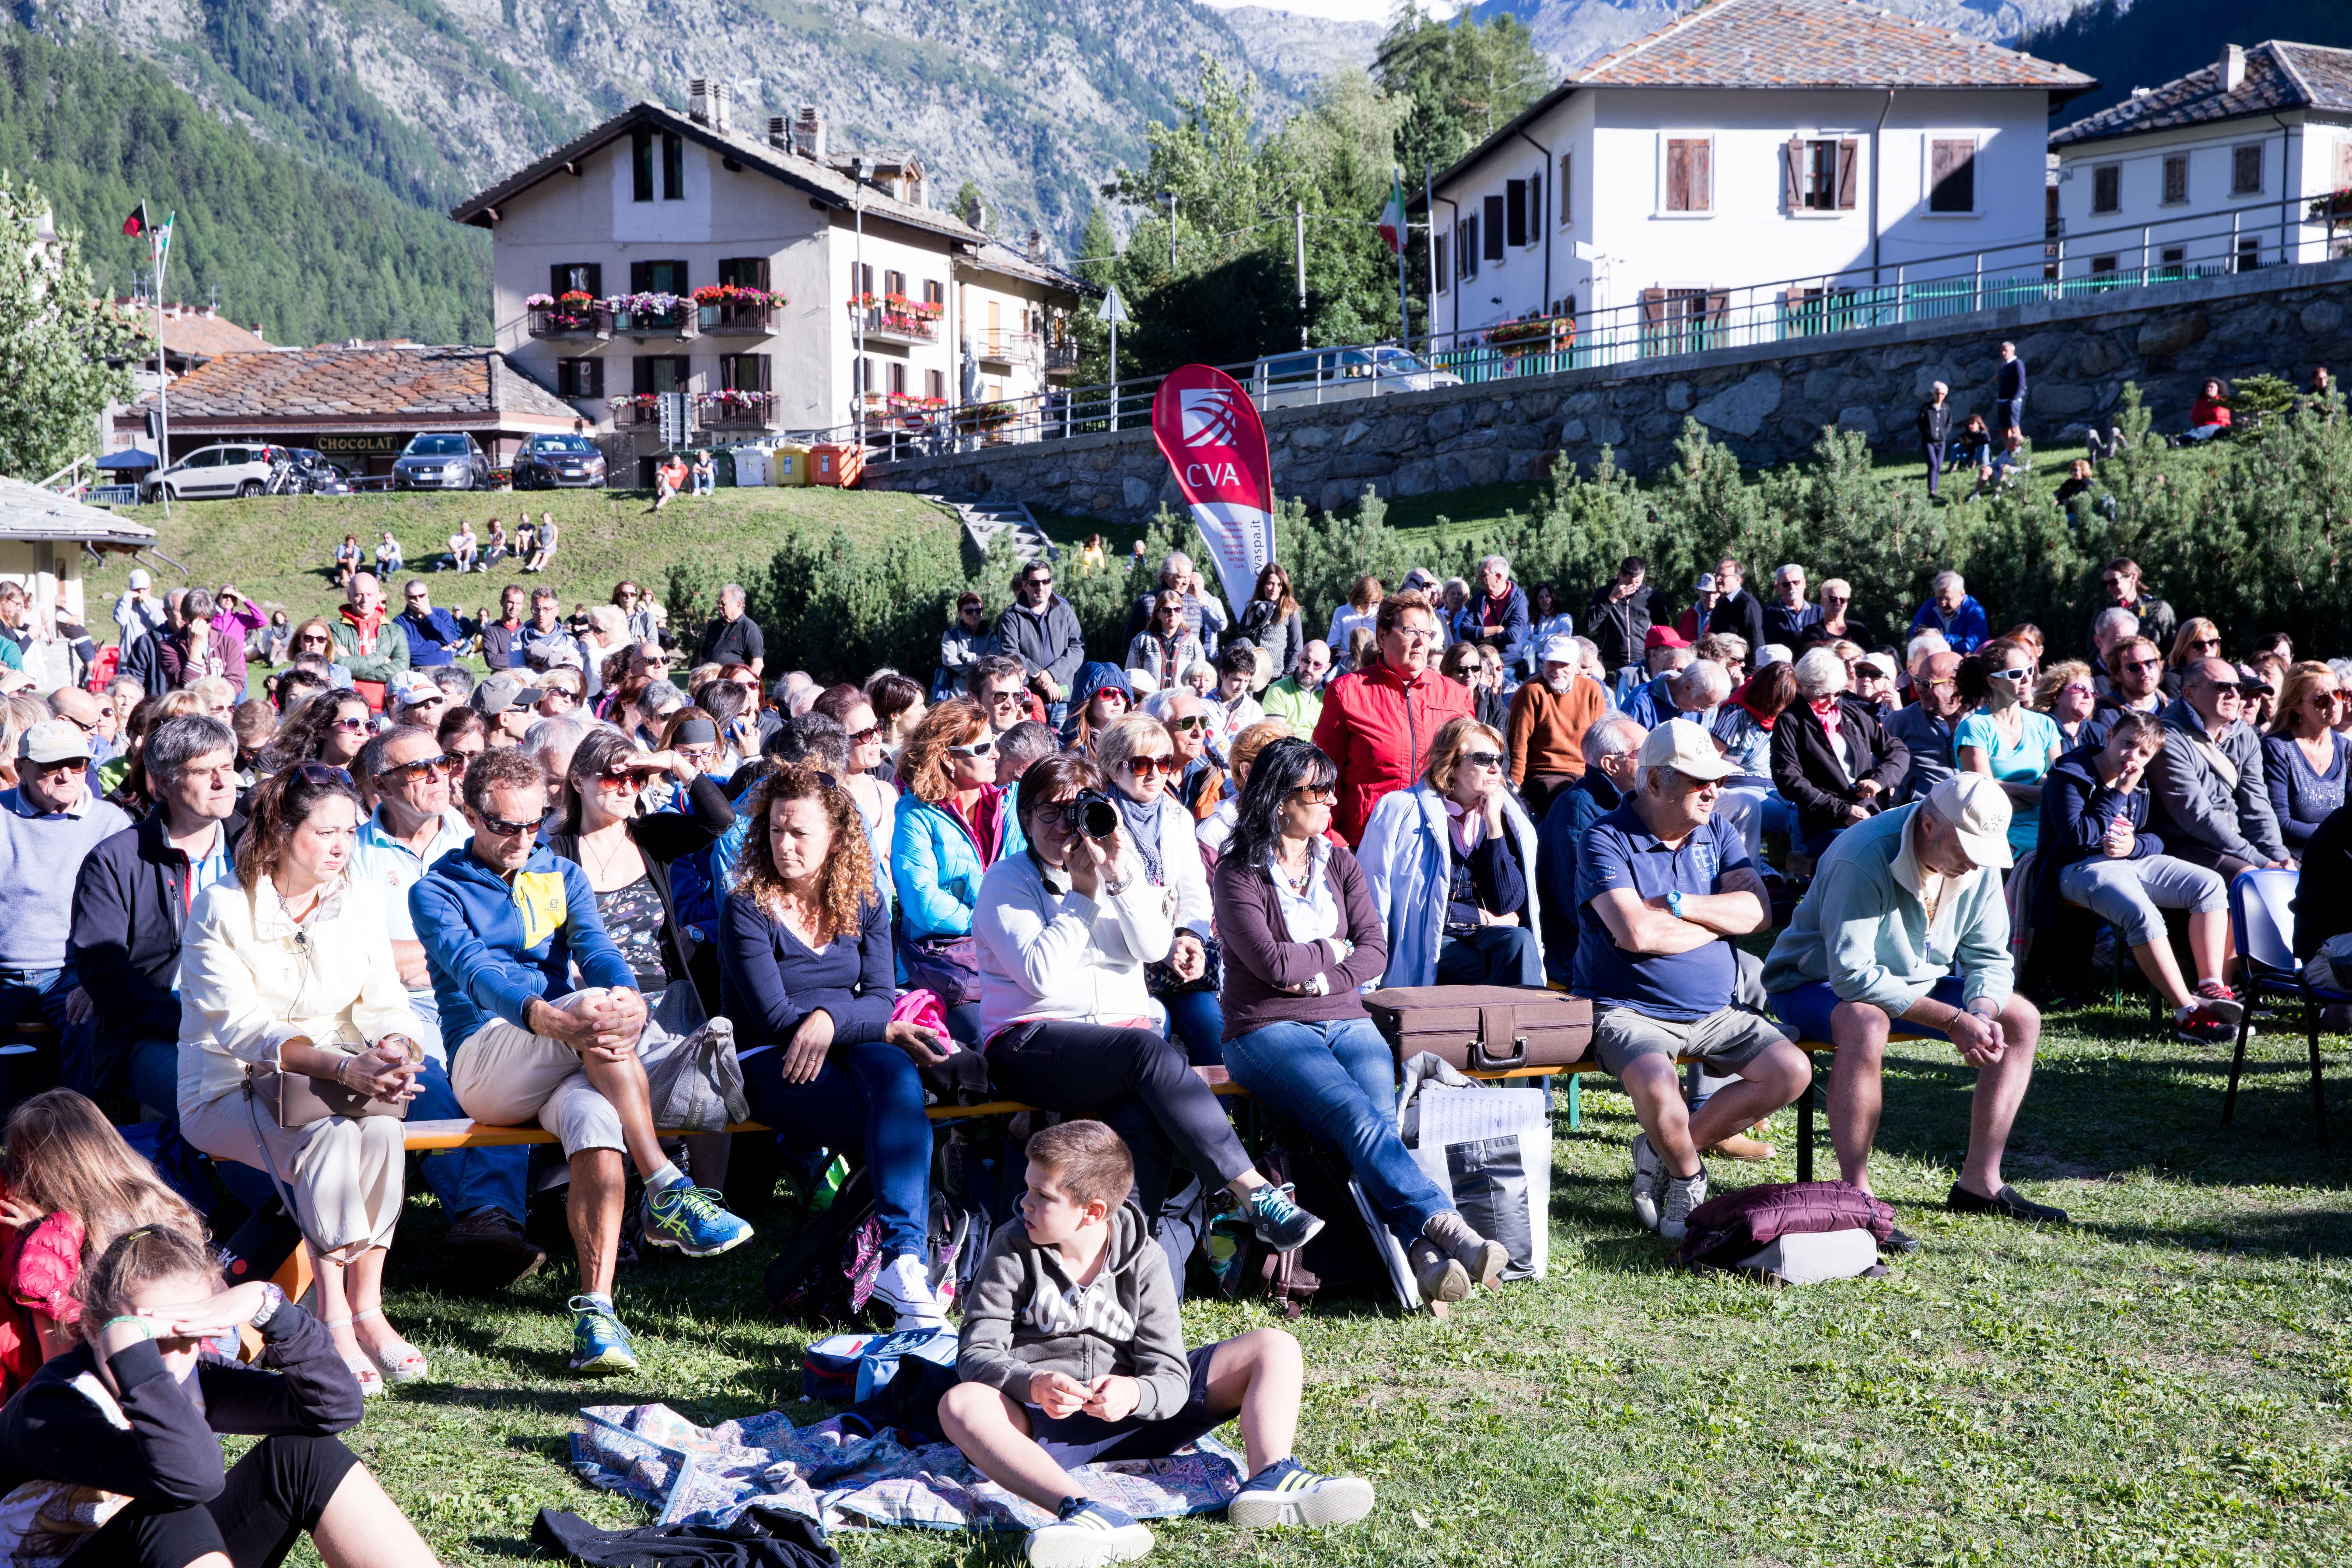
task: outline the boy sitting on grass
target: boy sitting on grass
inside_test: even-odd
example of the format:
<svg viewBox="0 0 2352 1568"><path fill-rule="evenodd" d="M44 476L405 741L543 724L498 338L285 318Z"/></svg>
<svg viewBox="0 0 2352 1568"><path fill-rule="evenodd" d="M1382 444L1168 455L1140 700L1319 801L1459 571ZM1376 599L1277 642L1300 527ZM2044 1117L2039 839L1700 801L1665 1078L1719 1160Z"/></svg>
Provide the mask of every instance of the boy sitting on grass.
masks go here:
<svg viewBox="0 0 2352 1568"><path fill-rule="evenodd" d="M1117 1133L1098 1121L1069 1121L1031 1138L1021 1227L1004 1226L992 1238L963 1304L956 1386L940 1401L941 1427L977 1468L1002 1486L1058 1516L1026 1538L1024 1560L1042 1568L1084 1568L1141 1558L1154 1544L1150 1530L1122 1511L1086 1498L1066 1467L1102 1461L1166 1458L1238 1415L1250 1476L1228 1507L1228 1520L1240 1527L1349 1524L1370 1511L1374 1489L1362 1479L1319 1476L1290 1458L1303 1390L1303 1361L1296 1339L1279 1329L1263 1329L1186 1353L1169 1263L1131 1200L1132 1156Z"/></svg>

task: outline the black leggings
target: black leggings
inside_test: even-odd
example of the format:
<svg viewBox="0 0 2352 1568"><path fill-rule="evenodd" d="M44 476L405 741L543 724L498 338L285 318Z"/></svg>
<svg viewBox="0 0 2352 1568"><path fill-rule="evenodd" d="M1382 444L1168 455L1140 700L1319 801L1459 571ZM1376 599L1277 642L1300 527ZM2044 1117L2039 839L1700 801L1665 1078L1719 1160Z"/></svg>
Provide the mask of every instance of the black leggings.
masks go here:
<svg viewBox="0 0 2352 1568"><path fill-rule="evenodd" d="M205 1504L179 1506L159 1501L132 1501L72 1554L79 1568L182 1568L210 1553L225 1554L234 1568L278 1568L299 1537L314 1531L336 1490L360 1460L335 1436L278 1436L265 1438L227 1471L222 1493Z"/></svg>

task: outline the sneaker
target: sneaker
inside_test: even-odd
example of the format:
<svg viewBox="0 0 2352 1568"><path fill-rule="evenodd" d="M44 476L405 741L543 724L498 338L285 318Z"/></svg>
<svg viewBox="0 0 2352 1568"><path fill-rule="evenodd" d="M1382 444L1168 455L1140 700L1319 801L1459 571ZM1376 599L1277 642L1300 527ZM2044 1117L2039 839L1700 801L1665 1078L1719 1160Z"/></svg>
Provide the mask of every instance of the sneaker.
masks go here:
<svg viewBox="0 0 2352 1568"><path fill-rule="evenodd" d="M1953 1213L1992 1215L2034 1224L2063 1224L2068 1221L2067 1212L2053 1206L2035 1204L2025 1199L2008 1184L2003 1184L1997 1194L1988 1198L1966 1189L1956 1182L1948 1194L1947 1208Z"/></svg>
<svg viewBox="0 0 2352 1568"><path fill-rule="evenodd" d="M2201 997L2196 1005L2177 1009L2173 1025L2174 1037L2185 1043L2202 1045L2230 1045L2234 1043L2238 1033L2235 1019L2224 1019L2218 1010L2218 1005Z"/></svg>
<svg viewBox="0 0 2352 1568"><path fill-rule="evenodd" d="M1639 1133L1632 1140L1631 1150L1633 1168L1631 1196L1633 1213L1644 1230L1654 1232L1659 1226L1662 1194L1665 1177L1662 1162L1655 1153L1646 1133Z"/></svg>
<svg viewBox="0 0 2352 1568"><path fill-rule="evenodd" d="M1370 1513L1375 1499L1371 1483L1360 1478L1324 1476L1305 1468L1292 1458L1273 1463L1245 1482L1228 1505L1228 1522L1240 1529L1258 1529L1285 1526L1333 1526L1349 1524Z"/></svg>
<svg viewBox="0 0 2352 1568"><path fill-rule="evenodd" d="M535 1273L546 1262L545 1249L529 1239L512 1219L494 1207L480 1207L457 1216L449 1226L446 1244L462 1257L475 1277L498 1289L507 1288Z"/></svg>
<svg viewBox="0 0 2352 1568"><path fill-rule="evenodd" d="M1707 1200L1709 1186L1707 1175L1703 1166L1700 1172L1690 1177L1667 1177L1656 1233L1664 1239L1679 1243L1686 1234L1688 1217L1693 1210Z"/></svg>
<svg viewBox="0 0 2352 1568"><path fill-rule="evenodd" d="M1880 1244L1881 1254L1906 1256L1916 1254L1921 1250L1922 1245L1917 1238L1898 1227L1891 1228L1887 1240Z"/></svg>
<svg viewBox="0 0 2352 1568"><path fill-rule="evenodd" d="M2227 1024L2235 1025L2242 1015L2244 1008L2242 994L2223 982L2216 978L2199 982L2195 994L2206 1005L2208 1011Z"/></svg>
<svg viewBox="0 0 2352 1568"><path fill-rule="evenodd" d="M1030 1532L1024 1543L1024 1560L1038 1568L1093 1568L1097 1565L1132 1562L1150 1552L1155 1542L1149 1529L1121 1510L1090 1500L1070 1499L1055 1522Z"/></svg>
<svg viewBox="0 0 2352 1568"><path fill-rule="evenodd" d="M890 1309L895 1314L894 1330L916 1330L945 1327L947 1321L945 1307L932 1289L926 1268L913 1254L900 1254L877 1273L870 1300Z"/></svg>
<svg viewBox="0 0 2352 1568"><path fill-rule="evenodd" d="M1325 1221L1303 1209L1293 1200L1291 1185L1266 1184L1251 1192L1244 1207L1257 1238L1278 1253L1290 1252L1314 1237L1324 1226Z"/></svg>
<svg viewBox="0 0 2352 1568"><path fill-rule="evenodd" d="M754 1227L722 1206L719 1192L681 1183L659 1192L646 1193L644 1205L644 1237L648 1245L677 1249L691 1257L708 1257L724 1253L751 1238Z"/></svg>
<svg viewBox="0 0 2352 1568"><path fill-rule="evenodd" d="M568 1303L568 1309L575 1313L574 1351L568 1365L572 1372L606 1375L635 1373L640 1370L629 1336L614 1314L592 1303L586 1297L573 1297Z"/></svg>
<svg viewBox="0 0 2352 1568"><path fill-rule="evenodd" d="M1474 1285L1493 1286L1510 1261L1508 1251L1502 1244L1479 1236L1457 1213L1448 1211L1433 1216L1424 1226L1424 1237L1460 1264Z"/></svg>
<svg viewBox="0 0 2352 1568"><path fill-rule="evenodd" d="M1413 1270L1417 1289L1424 1302L1457 1302L1467 1299L1472 1286L1467 1268L1424 1237L1414 1240L1407 1251L1408 1262Z"/></svg>

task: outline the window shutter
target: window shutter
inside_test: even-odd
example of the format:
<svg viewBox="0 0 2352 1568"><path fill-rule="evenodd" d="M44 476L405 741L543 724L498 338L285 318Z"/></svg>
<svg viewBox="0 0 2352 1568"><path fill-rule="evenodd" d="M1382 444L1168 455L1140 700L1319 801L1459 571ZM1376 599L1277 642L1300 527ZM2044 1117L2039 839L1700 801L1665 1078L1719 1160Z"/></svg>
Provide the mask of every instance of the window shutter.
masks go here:
<svg viewBox="0 0 2352 1568"><path fill-rule="evenodd" d="M1939 139L1931 142L1929 211L1946 213L1969 213L1974 211L1973 172L1974 142L1969 140Z"/></svg>
<svg viewBox="0 0 2352 1568"><path fill-rule="evenodd" d="M1711 327L1720 329L1727 323L1729 291L1708 290L1706 296L1706 308L1707 319Z"/></svg>
<svg viewBox="0 0 2352 1568"><path fill-rule="evenodd" d="M1483 203L1485 233L1484 256L1486 259L1501 260L1504 257L1505 226L1505 196L1497 195L1485 197Z"/></svg>
<svg viewBox="0 0 2352 1568"><path fill-rule="evenodd" d="M1641 290L1641 306L1643 321L1645 328L1655 329L1661 326L1664 321L1666 290L1662 288L1648 288Z"/></svg>
<svg viewBox="0 0 2352 1568"><path fill-rule="evenodd" d="M632 360L633 393L637 395L650 395L656 391L654 368L656 356L637 355Z"/></svg>
<svg viewBox="0 0 2352 1568"><path fill-rule="evenodd" d="M650 291L652 286L649 280L652 264L647 262L631 262L630 267L630 290L633 294Z"/></svg>
<svg viewBox="0 0 2352 1568"><path fill-rule="evenodd" d="M633 200L636 202L652 202L655 198L655 176L652 132L639 128L632 133Z"/></svg>
<svg viewBox="0 0 2352 1568"><path fill-rule="evenodd" d="M559 297L566 291L569 286L569 276L572 269L567 264L555 264L551 267L549 291L551 296Z"/></svg>
<svg viewBox="0 0 2352 1568"><path fill-rule="evenodd" d="M1475 278L1477 272L1477 218L1473 216L1461 220L1457 250L1458 277L1465 279Z"/></svg>
<svg viewBox="0 0 2352 1568"><path fill-rule="evenodd" d="M681 200L685 197L683 140L677 133L665 132L662 139L663 186L663 200Z"/></svg>
<svg viewBox="0 0 2352 1568"><path fill-rule="evenodd" d="M1527 244L1538 244L1544 229L1543 175L1537 174L1529 177L1526 208Z"/></svg>
<svg viewBox="0 0 2352 1568"><path fill-rule="evenodd" d="M1793 213L1804 209L1803 186L1805 170L1805 142L1801 137L1792 137L1783 147L1782 197L1785 211Z"/></svg>
<svg viewBox="0 0 2352 1568"><path fill-rule="evenodd" d="M1557 184L1559 206L1559 221L1564 227L1572 225L1571 198L1572 195L1571 153L1563 153L1559 156ZM2347 148L2352 148L2352 143L2347 143Z"/></svg>
<svg viewBox="0 0 2352 1568"><path fill-rule="evenodd" d="M1670 212L1690 211L1690 180L1689 142L1671 140L1667 144L1665 172L1665 209Z"/></svg>
<svg viewBox="0 0 2352 1568"><path fill-rule="evenodd" d="M1433 249L1432 259L1436 289L1443 293L1450 287L1449 268L1451 258L1449 253L1448 237L1442 233L1432 236Z"/></svg>
<svg viewBox="0 0 2352 1568"><path fill-rule="evenodd" d="M1711 212L1711 141L1695 140L1689 142L1688 188L1689 210L1696 212Z"/></svg>
<svg viewBox="0 0 2352 1568"><path fill-rule="evenodd" d="M1528 227L1526 220L1528 183L1525 179L1507 180L1504 208L1505 216L1505 243L1510 247L1523 247L1528 242Z"/></svg>
<svg viewBox="0 0 2352 1568"><path fill-rule="evenodd" d="M2337 141L2334 185L2338 190L2352 188L2352 135Z"/></svg>
<svg viewBox="0 0 2352 1568"><path fill-rule="evenodd" d="M605 395L604 362L600 358L591 358L582 362L585 376L583 395L593 398L601 398Z"/></svg>
<svg viewBox="0 0 2352 1568"><path fill-rule="evenodd" d="M1858 162L1858 141L1854 139L1841 139L1837 145L1837 207L1841 210L1852 210L1856 206Z"/></svg>

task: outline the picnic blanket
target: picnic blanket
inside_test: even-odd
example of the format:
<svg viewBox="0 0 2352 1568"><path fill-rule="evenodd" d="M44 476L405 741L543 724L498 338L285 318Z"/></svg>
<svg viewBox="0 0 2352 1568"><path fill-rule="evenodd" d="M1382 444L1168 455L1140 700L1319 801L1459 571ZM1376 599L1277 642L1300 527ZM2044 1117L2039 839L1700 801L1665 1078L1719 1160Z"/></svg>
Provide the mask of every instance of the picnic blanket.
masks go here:
<svg viewBox="0 0 2352 1568"><path fill-rule="evenodd" d="M889 1427L872 1435L838 1416L797 1428L779 1411L700 1428L663 1405L585 1407L572 1442L572 1468L589 1485L631 1496L655 1510L656 1526L732 1526L748 1510L764 1508L807 1518L825 1531L899 1525L950 1530L1032 1530L1051 1522L1052 1515L985 1479L951 1444L904 1447ZM1169 1459L1087 1465L1071 1472L1089 1495L1141 1520L1222 1510L1240 1488L1241 1457L1211 1437Z"/></svg>

